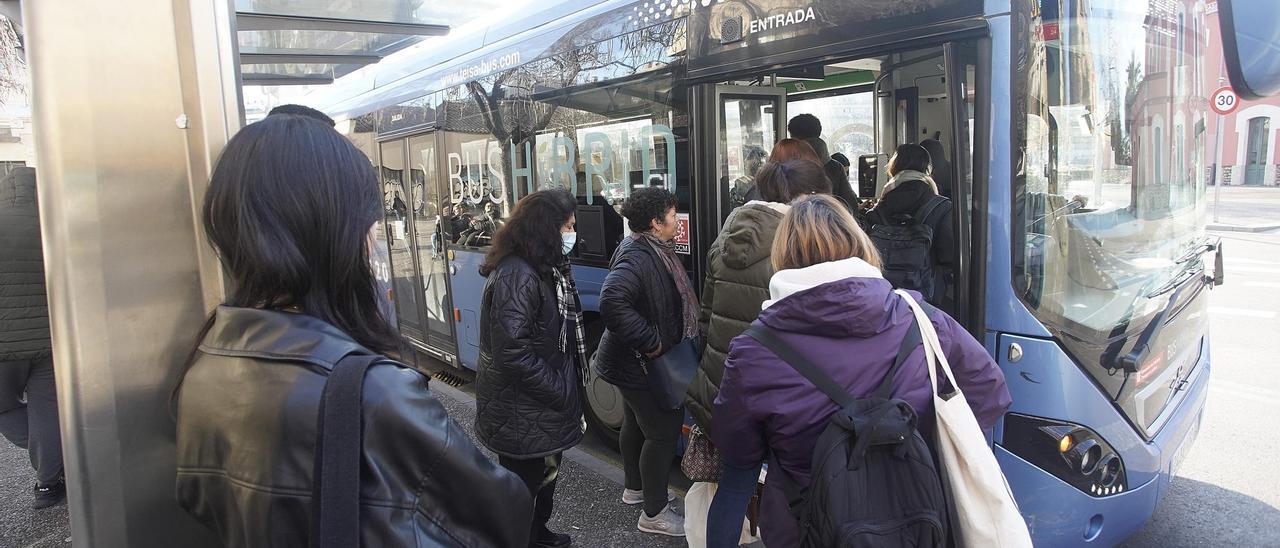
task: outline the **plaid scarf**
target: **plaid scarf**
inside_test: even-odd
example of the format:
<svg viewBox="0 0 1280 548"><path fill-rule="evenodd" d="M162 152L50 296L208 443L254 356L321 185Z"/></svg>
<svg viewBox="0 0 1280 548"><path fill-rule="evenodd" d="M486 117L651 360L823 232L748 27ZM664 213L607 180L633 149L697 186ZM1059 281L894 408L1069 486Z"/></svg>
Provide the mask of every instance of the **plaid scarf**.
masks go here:
<svg viewBox="0 0 1280 548"><path fill-rule="evenodd" d="M556 282L558 311L564 318L559 337L559 348L561 352L575 351L577 364L581 370L586 359L585 338L581 309L570 263L566 259L552 269ZM569 329L573 329L577 348L569 349L568 344ZM585 380L585 376L580 377Z"/></svg>

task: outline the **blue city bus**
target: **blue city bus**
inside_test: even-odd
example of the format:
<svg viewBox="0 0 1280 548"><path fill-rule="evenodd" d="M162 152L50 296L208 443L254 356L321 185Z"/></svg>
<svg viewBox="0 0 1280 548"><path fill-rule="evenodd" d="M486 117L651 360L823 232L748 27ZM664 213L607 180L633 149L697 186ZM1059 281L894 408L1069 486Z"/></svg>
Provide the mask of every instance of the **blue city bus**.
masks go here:
<svg viewBox="0 0 1280 548"><path fill-rule="evenodd" d="M578 244L572 256L593 349L602 330L597 300L612 251L628 232L617 209L632 189L657 185L675 191L683 229L676 243L693 280L702 281L706 250L750 183L760 155L783 137L788 117L809 112L821 119L829 148L854 160L850 177L862 197L883 189L887 156L898 144L935 138L944 145L954 213L958 242L954 278L940 304L984 343L1005 371L1014 405L994 434L994 449L1038 545L1115 544L1138 530L1153 513L1199 429L1209 383L1208 290L1220 276L1220 247L1205 236L1204 81L1205 3L1198 0L642 0L545 2L498 17L491 26L433 41L434 46L364 69L309 99L338 119L340 128L370 156L383 182L386 212L380 235L387 245L400 331L419 351L460 368L476 368L482 284L478 269L490 239L520 197L540 188L566 187L578 197ZM609 384L590 378L587 395L591 426L607 434L621 425L620 396Z"/></svg>

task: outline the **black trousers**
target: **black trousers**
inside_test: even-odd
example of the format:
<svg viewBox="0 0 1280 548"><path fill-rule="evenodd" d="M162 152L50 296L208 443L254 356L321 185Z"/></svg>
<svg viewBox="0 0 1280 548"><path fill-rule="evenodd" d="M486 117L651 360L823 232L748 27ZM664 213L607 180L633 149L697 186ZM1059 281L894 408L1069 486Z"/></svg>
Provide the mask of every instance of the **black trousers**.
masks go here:
<svg viewBox="0 0 1280 548"><path fill-rule="evenodd" d="M663 510L667 504L668 477L675 457L675 449L683 418L682 411L661 408L649 390L620 389L624 402L624 419L620 436L620 447L624 462L625 488L644 491L644 510L647 516L654 516Z"/></svg>
<svg viewBox="0 0 1280 548"><path fill-rule="evenodd" d="M51 357L37 360L0 362L0 434L17 446L28 450L31 463L37 474L37 481L42 484L54 483L63 476L63 458L53 365ZM25 392L25 402L21 399Z"/></svg>
<svg viewBox="0 0 1280 548"><path fill-rule="evenodd" d="M513 458L499 455L499 464L514 473L525 483L534 499L534 518L531 525L530 546L534 545L540 540L546 540L551 534L546 526L553 513L553 500L563 453L557 453L552 455L530 459Z"/></svg>

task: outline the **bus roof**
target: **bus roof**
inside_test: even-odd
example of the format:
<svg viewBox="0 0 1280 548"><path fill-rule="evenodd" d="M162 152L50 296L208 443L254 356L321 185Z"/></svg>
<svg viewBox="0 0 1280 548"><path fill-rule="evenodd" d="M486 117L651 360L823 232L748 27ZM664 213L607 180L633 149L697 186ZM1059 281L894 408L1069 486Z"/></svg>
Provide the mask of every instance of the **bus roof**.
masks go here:
<svg viewBox="0 0 1280 548"><path fill-rule="evenodd" d="M502 14L497 20L481 19L456 29L448 36L418 44L389 57L381 63L367 67L335 81L333 85L317 89L305 99L307 103L337 118L348 118L428 94L468 80L533 60L564 35L566 30L596 15L631 4L634 0L613 0L594 4L578 0L538 1L524 5L530 13L518 9ZM455 83L450 75L466 76Z"/></svg>

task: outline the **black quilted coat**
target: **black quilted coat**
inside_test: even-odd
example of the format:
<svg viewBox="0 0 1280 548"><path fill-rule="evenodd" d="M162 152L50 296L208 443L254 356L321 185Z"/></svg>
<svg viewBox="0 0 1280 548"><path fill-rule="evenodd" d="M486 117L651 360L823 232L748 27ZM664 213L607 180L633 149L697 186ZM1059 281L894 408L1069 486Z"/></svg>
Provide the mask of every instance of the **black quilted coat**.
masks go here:
<svg viewBox="0 0 1280 548"><path fill-rule="evenodd" d="M656 252L647 242L625 238L613 255L610 271L603 284L600 299L600 309L606 327L593 365L602 379L616 386L627 389L647 389L648 385L637 353L646 354L657 349L670 349L683 338L680 294L674 280Z"/></svg>
<svg viewBox="0 0 1280 548"><path fill-rule="evenodd" d="M51 352L51 346L36 191L35 172L33 168L20 167L13 170L0 181L0 362L33 360L48 357Z"/></svg>
<svg viewBox="0 0 1280 548"><path fill-rule="evenodd" d="M521 257L507 256L488 276L482 301L479 361L475 384L477 405L476 424L477 438L488 448L501 455L518 458L533 458L558 453L577 444L585 433L578 366L573 357L559 350L559 335L564 319L558 309L554 279L551 273L542 274ZM575 346L570 329L569 349Z"/></svg>

